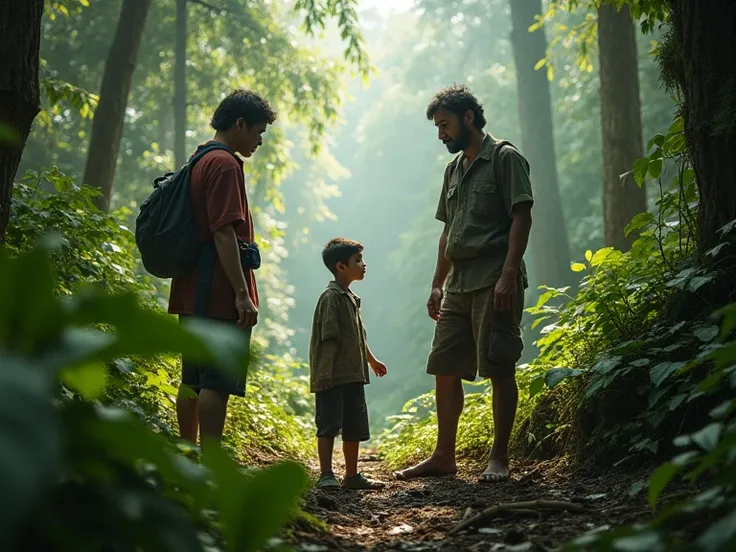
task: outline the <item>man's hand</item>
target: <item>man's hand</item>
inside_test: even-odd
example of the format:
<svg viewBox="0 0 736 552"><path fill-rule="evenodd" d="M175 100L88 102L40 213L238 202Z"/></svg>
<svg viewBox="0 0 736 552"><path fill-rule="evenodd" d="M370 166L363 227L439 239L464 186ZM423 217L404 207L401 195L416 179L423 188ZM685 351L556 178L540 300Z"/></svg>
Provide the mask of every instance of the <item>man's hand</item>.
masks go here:
<svg viewBox="0 0 736 552"><path fill-rule="evenodd" d="M238 318L237 325L242 328L249 329L256 325L258 320L258 311L250 297L246 296L245 298L236 297L235 306L238 313Z"/></svg>
<svg viewBox="0 0 736 552"><path fill-rule="evenodd" d="M515 295L518 287L516 275L505 271L504 270L496 284L494 291L494 310L499 311L504 311L508 310L512 307Z"/></svg>
<svg viewBox="0 0 736 552"><path fill-rule="evenodd" d="M441 305L443 297L443 290L440 288L432 288L430 296L427 302L427 308L428 314L433 320L437 321L440 317L440 313Z"/></svg>
<svg viewBox="0 0 736 552"><path fill-rule="evenodd" d="M374 358L369 360L369 364L376 376L381 377L385 376L387 373L387 369L384 363Z"/></svg>

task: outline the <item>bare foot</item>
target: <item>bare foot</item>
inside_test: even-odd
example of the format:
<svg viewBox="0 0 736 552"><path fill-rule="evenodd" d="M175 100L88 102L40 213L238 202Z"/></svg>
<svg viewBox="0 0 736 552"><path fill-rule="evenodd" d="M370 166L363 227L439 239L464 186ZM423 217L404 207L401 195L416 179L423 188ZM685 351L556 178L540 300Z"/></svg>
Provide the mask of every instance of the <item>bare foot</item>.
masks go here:
<svg viewBox="0 0 736 552"><path fill-rule="evenodd" d="M487 469L479 476L479 482L488 482L492 483L504 481L509 479L509 471L508 462L494 459L490 459Z"/></svg>
<svg viewBox="0 0 736 552"><path fill-rule="evenodd" d="M394 472L394 476L400 480L407 480L415 478L430 477L437 477L449 475L455 475L457 472L457 467L454 460L447 460L433 455L429 458L409 468L400 471Z"/></svg>

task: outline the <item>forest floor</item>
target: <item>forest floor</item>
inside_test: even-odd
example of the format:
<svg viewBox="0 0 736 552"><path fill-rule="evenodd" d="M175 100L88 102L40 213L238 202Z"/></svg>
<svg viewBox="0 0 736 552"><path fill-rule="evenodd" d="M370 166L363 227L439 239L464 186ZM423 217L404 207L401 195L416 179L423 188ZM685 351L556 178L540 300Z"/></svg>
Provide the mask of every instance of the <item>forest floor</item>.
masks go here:
<svg viewBox="0 0 736 552"><path fill-rule="evenodd" d="M571 539L592 529L648 520L653 516L646 503L646 490L630 496L629 489L649 473L643 469L612 469L593 475L566 466L564 460L516 466L509 481L498 483L476 483L479 466L461 466L458 476L398 481L379 459L363 457L358 468L368 477L385 482L387 487L379 491L311 490L304 510L323 521L322 527L301 521L292 526L287 539L298 552L349 551L382 551L393 550L410 552L449 551L539 551L554 550ZM459 523L491 506L523 501L552 501L572 504L579 512L538 509L539 504L525 507L522 511L502 513L455 534L449 534Z"/></svg>

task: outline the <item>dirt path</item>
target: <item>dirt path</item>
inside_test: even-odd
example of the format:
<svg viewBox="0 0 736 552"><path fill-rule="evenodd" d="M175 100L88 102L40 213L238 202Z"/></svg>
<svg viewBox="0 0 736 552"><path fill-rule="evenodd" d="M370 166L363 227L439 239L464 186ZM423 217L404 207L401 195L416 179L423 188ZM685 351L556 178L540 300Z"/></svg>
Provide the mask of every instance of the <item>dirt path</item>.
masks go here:
<svg viewBox="0 0 736 552"><path fill-rule="evenodd" d="M510 482L480 485L475 482L476 470L464 469L454 478L436 478L403 482L395 481L382 462L363 460L359 468L369 477L386 481L387 487L380 491L311 490L306 510L326 523L326 530L303 525L292 528L290 539L298 552L342 551L384 551L389 550L412 551L539 551L552 550L574 537L593 528L650 519L643 492L632 499L627 493L636 475L622 471L611 470L603 476L587 477L573 474L559 465L539 464L517 468ZM447 535L462 519L496 504L532 500L569 501L585 507L586 513L570 513L562 511L532 511L502 515L454 536Z"/></svg>

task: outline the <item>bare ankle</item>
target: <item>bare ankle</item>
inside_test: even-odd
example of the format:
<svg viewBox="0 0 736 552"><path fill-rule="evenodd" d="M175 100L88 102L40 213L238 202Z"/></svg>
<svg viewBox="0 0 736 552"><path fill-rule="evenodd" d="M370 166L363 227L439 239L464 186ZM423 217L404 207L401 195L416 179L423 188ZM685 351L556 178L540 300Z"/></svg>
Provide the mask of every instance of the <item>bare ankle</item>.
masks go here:
<svg viewBox="0 0 736 552"><path fill-rule="evenodd" d="M440 461L444 463L455 463L455 457L454 453L448 452L442 449L435 449L431 456L431 457Z"/></svg>

